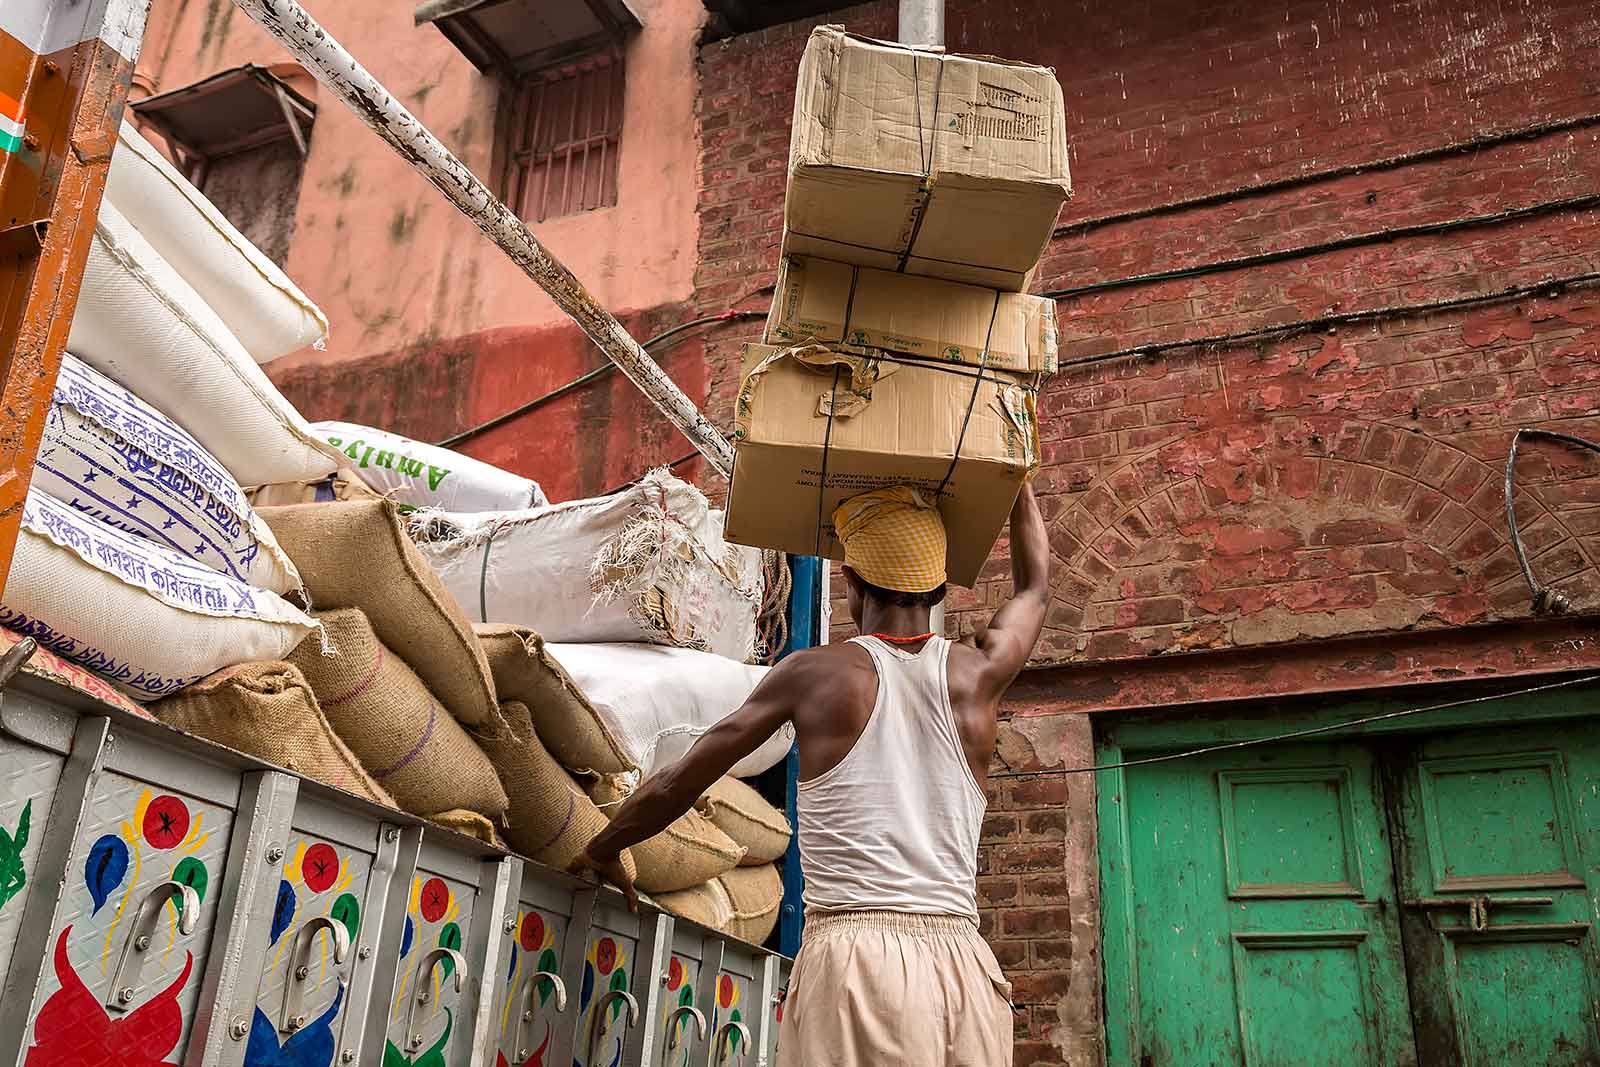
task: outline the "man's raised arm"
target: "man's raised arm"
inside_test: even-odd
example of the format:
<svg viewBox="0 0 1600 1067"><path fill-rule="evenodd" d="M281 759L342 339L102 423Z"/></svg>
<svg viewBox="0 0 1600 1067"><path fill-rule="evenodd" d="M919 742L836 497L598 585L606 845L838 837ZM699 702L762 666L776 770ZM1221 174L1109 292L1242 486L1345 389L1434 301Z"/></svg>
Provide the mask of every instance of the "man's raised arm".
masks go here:
<svg viewBox="0 0 1600 1067"><path fill-rule="evenodd" d="M1050 550L1044 522L1030 483L1023 485L1010 516L1010 549L1013 577L1013 596L996 611L987 629L976 638L976 645L990 663L985 676L995 698L1005 691L1023 668L1041 633L1050 596L1049 577Z"/></svg>

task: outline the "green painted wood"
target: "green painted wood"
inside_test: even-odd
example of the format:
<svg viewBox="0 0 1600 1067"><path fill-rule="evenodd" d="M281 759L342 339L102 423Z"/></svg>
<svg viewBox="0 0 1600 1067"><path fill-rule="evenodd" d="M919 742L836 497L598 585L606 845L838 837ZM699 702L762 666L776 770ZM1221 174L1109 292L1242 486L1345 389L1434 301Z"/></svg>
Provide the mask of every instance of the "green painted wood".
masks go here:
<svg viewBox="0 0 1600 1067"><path fill-rule="evenodd" d="M1125 862L1118 889L1131 888L1128 987L1113 999L1136 1012L1135 1034L1113 1042L1113 1062L1155 1067L1252 1064L1267 1067L1410 1067L1415 1064L1398 931L1390 846L1371 754L1363 745L1290 745L1131 769L1113 806L1125 806L1126 854L1108 861L1112 872Z"/></svg>
<svg viewBox="0 0 1600 1067"><path fill-rule="evenodd" d="M1427 1062L1493 1067L1515 1064L1570 1067L1600 1063L1600 871L1600 726L1588 721L1553 730L1546 727L1469 731L1422 740L1406 752L1391 775L1399 802L1400 894L1418 1042ZM1474 920L1473 900L1487 900Z"/></svg>
<svg viewBox="0 0 1600 1067"><path fill-rule="evenodd" d="M1292 730L1330 725L1374 715L1487 695L1485 690L1411 691L1399 696L1342 702L1308 701L1302 705L1280 702L1260 703L1241 713L1198 714L1193 707L1119 715L1101 714L1093 717L1100 743L1118 746L1136 756L1158 751L1264 737ZM1600 683L1449 708L1339 731L1306 740L1315 741L1354 737L1375 737L1481 726L1498 726L1508 721L1557 723L1590 713L1600 705ZM1534 679L1517 688L1540 684Z"/></svg>
<svg viewBox="0 0 1600 1067"><path fill-rule="evenodd" d="M1600 1065L1600 747L1593 686L1442 711L1331 735L1337 740L1281 744L1100 774L1097 785L1106 985L1108 1064L1132 1067L1220 1064L1272 1067L1330 1064ZM1098 760L1108 762L1416 706L1409 698L1266 710L1247 717L1146 714L1097 720ZM1467 907L1405 907L1400 902L1491 897L1485 929L1474 931ZM1517 907L1492 901L1546 896L1550 906Z"/></svg>

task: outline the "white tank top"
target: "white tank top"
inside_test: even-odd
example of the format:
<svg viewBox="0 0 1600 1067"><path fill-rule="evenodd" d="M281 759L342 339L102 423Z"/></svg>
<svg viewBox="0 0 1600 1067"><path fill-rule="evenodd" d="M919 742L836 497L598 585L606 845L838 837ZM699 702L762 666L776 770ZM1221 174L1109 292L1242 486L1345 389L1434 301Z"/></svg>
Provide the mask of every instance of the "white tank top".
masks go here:
<svg viewBox="0 0 1600 1067"><path fill-rule="evenodd" d="M935 636L915 655L869 636L852 640L871 654L879 681L874 710L855 745L837 765L819 776L797 783L797 811L806 908L821 911L864 909L962 916L978 922L975 898L978 841L987 800L974 778L964 752L950 700L947 675L949 640Z"/></svg>

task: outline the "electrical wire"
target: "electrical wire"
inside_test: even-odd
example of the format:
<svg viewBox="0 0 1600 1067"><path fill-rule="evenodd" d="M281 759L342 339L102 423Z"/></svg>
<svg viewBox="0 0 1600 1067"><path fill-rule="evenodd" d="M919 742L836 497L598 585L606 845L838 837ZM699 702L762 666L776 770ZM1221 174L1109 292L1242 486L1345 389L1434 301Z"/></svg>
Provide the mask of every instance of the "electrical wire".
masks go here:
<svg viewBox="0 0 1600 1067"><path fill-rule="evenodd" d="M1563 613L1571 609L1571 601L1566 595L1539 582L1534 574L1522 540L1515 512L1515 466L1521 440L1539 439L1554 441L1600 454L1600 444L1584 438L1556 431L1534 428L1521 428L1513 436L1507 456L1504 479L1504 499L1507 524L1515 556L1532 595L1532 607L1535 612Z"/></svg>
<svg viewBox="0 0 1600 1067"><path fill-rule="evenodd" d="M1062 224L1054 230L1053 237L1080 236L1094 229L1203 208L1367 173L1376 173L1461 154L1466 154L1520 140L1531 141L1551 134L1579 130L1600 124L1600 114L1586 114L1487 134L1435 147L1364 162L1305 172L1279 179L1167 202L1149 207L1110 213Z"/></svg>
<svg viewBox="0 0 1600 1067"><path fill-rule="evenodd" d="M506 412L436 442L439 447L450 447L509 422L618 369L609 361L538 397L532 399ZM712 315L702 316L673 326L646 340L641 347L648 350L692 328L715 323L768 316L766 311L731 309Z"/></svg>
<svg viewBox="0 0 1600 1067"><path fill-rule="evenodd" d="M1122 277L1053 290L1040 295L1060 299L1129 287L1246 269L1420 236L1432 236L1463 229L1496 225L1550 213L1579 211L1600 206L1600 194L1585 194L1495 212L1367 232L1323 242L1172 269Z"/></svg>
<svg viewBox="0 0 1600 1067"><path fill-rule="evenodd" d="M1404 305L1391 305L1379 308L1335 313L1290 323L1267 326L1229 333L1133 346L1060 362L1061 369L1087 366L1125 357L1149 357L1180 349L1235 345L1248 342L1281 339L1303 333L1367 320L1428 313L1543 294L1553 296L1561 290L1591 285L1600 282L1600 271L1580 274L1509 287L1493 292Z"/></svg>
<svg viewBox="0 0 1600 1067"><path fill-rule="evenodd" d="M1335 732L1355 727L1427 713L1572 687L1600 680L1600 674L1590 674L1579 677L1519 690L1378 714L1340 722L1192 749L1111 763L1034 771L1009 771L989 775L990 779L1058 776L1091 773L1155 764Z"/></svg>

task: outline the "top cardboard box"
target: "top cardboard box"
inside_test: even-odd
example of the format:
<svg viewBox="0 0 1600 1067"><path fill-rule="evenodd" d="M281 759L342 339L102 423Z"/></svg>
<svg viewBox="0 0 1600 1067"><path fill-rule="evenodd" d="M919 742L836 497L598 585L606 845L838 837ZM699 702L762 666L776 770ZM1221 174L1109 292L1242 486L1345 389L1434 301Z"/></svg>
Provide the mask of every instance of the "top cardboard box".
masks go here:
<svg viewBox="0 0 1600 1067"><path fill-rule="evenodd" d="M814 29L800 65L791 142L783 251L1017 292L1024 291L1053 231L1059 208L1071 193L1062 91L1050 68L996 59L918 50L848 34L839 26Z"/></svg>

